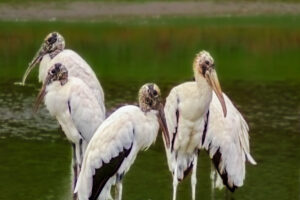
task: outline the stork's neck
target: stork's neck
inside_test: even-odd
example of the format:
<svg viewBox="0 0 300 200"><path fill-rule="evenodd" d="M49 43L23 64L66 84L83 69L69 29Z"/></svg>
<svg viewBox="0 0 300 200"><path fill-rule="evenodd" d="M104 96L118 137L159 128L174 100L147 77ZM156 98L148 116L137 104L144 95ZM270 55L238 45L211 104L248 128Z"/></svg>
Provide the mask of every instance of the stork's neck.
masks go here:
<svg viewBox="0 0 300 200"><path fill-rule="evenodd" d="M207 81L202 75L196 74L195 75L195 80L197 84L198 87L200 87L200 89L206 89L211 90L211 86L209 85Z"/></svg>
<svg viewBox="0 0 300 200"><path fill-rule="evenodd" d="M198 74L199 75L195 75L195 79L197 84L198 89L199 87L199 92L201 93L203 104L209 104L211 102L212 96L212 89L210 85L209 85L207 81L203 76Z"/></svg>
<svg viewBox="0 0 300 200"><path fill-rule="evenodd" d="M64 50L61 48L59 48L55 50L54 51L49 53L50 58L52 59L61 52Z"/></svg>
<svg viewBox="0 0 300 200"><path fill-rule="evenodd" d="M49 66L49 64L51 61L50 55L49 54L45 54L42 59L39 66L39 82L44 82L46 78L48 71L51 66Z"/></svg>

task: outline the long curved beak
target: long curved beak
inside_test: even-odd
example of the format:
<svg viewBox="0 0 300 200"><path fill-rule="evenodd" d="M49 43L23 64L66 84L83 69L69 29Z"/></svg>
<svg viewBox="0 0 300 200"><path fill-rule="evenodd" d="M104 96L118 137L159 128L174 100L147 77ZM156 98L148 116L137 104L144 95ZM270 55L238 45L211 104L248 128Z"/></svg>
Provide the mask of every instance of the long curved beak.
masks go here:
<svg viewBox="0 0 300 200"><path fill-rule="evenodd" d="M36 99L33 110L34 110L35 114L38 111L39 107L39 106L43 100L46 94L46 86L48 83L50 79L50 78L51 77L47 76L46 80L43 84L41 89Z"/></svg>
<svg viewBox="0 0 300 200"><path fill-rule="evenodd" d="M23 76L22 81L22 85L25 85L25 82L27 77L35 66L36 66L36 64L40 63L43 57L46 53L46 52L43 47L44 46L42 46L37 53L33 59L30 63Z"/></svg>
<svg viewBox="0 0 300 200"><path fill-rule="evenodd" d="M211 69L213 70L207 70L206 74L205 75L206 78L209 83L216 94L221 104L224 116L225 118L227 114L227 110L225 102L223 95L223 93L220 85L219 82L215 69Z"/></svg>
<svg viewBox="0 0 300 200"><path fill-rule="evenodd" d="M162 130L163 136L165 140L167 148L171 147L170 146L170 141L169 134L166 121L164 112L164 108L162 103L160 103L160 106L158 111L159 111L158 115L158 119L160 126Z"/></svg>

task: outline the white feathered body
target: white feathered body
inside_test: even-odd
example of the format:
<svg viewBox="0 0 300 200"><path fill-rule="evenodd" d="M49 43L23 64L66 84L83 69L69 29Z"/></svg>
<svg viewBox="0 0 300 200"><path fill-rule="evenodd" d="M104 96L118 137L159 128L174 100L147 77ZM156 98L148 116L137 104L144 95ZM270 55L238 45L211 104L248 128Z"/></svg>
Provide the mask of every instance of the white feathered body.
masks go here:
<svg viewBox="0 0 300 200"><path fill-rule="evenodd" d="M67 68L69 77L75 77L79 78L89 87L99 103L103 112L105 112L104 99L104 95L103 90L94 72L84 59L83 59L75 52L71 50L67 49L66 49L61 52L57 54L54 58L51 59L49 54L44 55L40 63L39 72L39 82L44 82L50 67L57 63L61 63L62 64Z"/></svg>
<svg viewBox="0 0 300 200"><path fill-rule="evenodd" d="M61 82L54 82L46 88L45 104L48 110L52 116L56 117L64 132L69 141L73 143L78 143L79 139L81 138L74 124L68 107L68 103L71 90L70 83L71 82L67 82L67 84L62 87L60 83Z"/></svg>
<svg viewBox="0 0 300 200"><path fill-rule="evenodd" d="M46 88L45 104L51 115L56 117L64 132L69 141L74 144L78 145L81 138L83 140L84 150L91 139L95 131L105 119L105 114L100 107L95 96L94 97L90 89L81 79L74 77L69 77L67 83L63 86L59 81L55 81L48 85Z"/></svg>
<svg viewBox="0 0 300 200"><path fill-rule="evenodd" d="M176 200L178 183L191 172L192 199L196 200L196 190L197 178L196 173L197 169L198 153L203 148L207 150L217 171L222 179L223 183L232 192L238 187L242 185L245 175L245 164L246 158L254 164L255 162L249 153L249 148L248 127L241 115L232 104L228 97L223 98L222 91L217 76L214 65L214 60L207 51L201 51L196 57L193 64L195 82L187 82L173 88L166 100L165 113L172 148L168 148L165 141L165 147L168 161L168 165L173 177L173 200Z"/></svg>
<svg viewBox="0 0 300 200"><path fill-rule="evenodd" d="M157 118L157 111L143 112L138 106L123 106L105 120L97 130L94 136L90 142L86 151L81 172L77 184L75 192L78 192L79 200L85 200L89 199L92 190L93 176L95 174L95 170L100 168L105 163L109 163L111 159L116 157L125 149L131 149L130 153L123 161L116 173L117 174L123 174L127 172L134 161L139 151L143 149L146 149L155 142L159 128L159 124ZM108 198L110 191L111 185L115 183L115 176L111 176L100 194L99 199L104 200Z"/></svg>
<svg viewBox="0 0 300 200"><path fill-rule="evenodd" d="M178 171L177 170L178 179L183 179L185 170L190 166L194 156L201 144L202 133L204 129L205 119L212 96L212 92L205 79L199 80L201 85L206 87L202 87L196 82L187 82L179 85L173 88L166 100L166 104L164 109L171 142L171 149L166 149L170 171L174 172L176 166Z"/></svg>
<svg viewBox="0 0 300 200"><path fill-rule="evenodd" d="M172 89L166 101L165 109L165 113L171 141L174 141L173 149L166 149L169 169L173 173L176 166L178 169L178 179L181 180L185 171L193 161L193 152L195 149L206 149L212 159L218 151L221 155L220 162L217 167L221 174L226 174L228 179L227 184L231 187L241 187L245 178L245 161L249 161L252 164L256 164L250 153L248 129L248 125L239 111L234 106L228 97L223 93L225 102L227 109L227 116L224 118L222 107L215 93L208 87L197 87L198 82L189 82L180 85ZM204 136L204 127L207 119L206 133ZM172 134L177 131L177 134Z"/></svg>

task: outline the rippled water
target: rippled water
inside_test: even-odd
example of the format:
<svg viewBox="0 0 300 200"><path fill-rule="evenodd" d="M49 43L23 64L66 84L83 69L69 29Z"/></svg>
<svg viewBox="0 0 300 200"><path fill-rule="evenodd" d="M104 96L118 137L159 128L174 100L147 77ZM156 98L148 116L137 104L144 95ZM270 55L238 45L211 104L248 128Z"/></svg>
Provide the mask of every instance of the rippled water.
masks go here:
<svg viewBox="0 0 300 200"><path fill-rule="evenodd" d="M299 121L300 111L300 83L282 82L259 83L239 81L222 83L223 89L235 103L247 120L250 126L251 148L252 154L258 163L257 166L247 166L247 174L245 185L233 194L225 191L216 191L212 196L209 179L210 163L205 152L200 153L198 176L197 195L198 199L300 199L300 166L299 161L300 125ZM71 151L68 143L55 120L50 116L44 106L35 115L32 110L33 103L38 92L38 83L23 87L13 84L16 80L1 80L0 85L0 175L1 179L0 186L0 199L42 200L47 199L57 200L70 198L70 173ZM162 142L160 136L155 145L145 152L141 152L131 169L125 177L124 184L124 199L138 200L145 199L153 200L170 199L172 193L171 176L168 171ZM106 105L108 110L112 110L120 104L136 102L137 90L144 82L127 82L102 80L106 96ZM190 180L186 179L179 185L178 200L190 199ZM178 83L160 81L159 85L162 89L163 96L167 96L170 88Z"/></svg>

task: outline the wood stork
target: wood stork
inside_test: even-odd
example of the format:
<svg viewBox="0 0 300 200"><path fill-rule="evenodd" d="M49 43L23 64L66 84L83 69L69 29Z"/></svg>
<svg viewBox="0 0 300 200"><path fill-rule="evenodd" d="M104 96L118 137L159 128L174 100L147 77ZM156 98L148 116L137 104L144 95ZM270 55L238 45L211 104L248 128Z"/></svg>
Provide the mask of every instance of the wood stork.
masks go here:
<svg viewBox="0 0 300 200"><path fill-rule="evenodd" d="M199 149L204 148L208 150L213 162L221 176L225 185L231 190L238 186L241 186L245 175L244 163L246 158L251 161L255 162L249 154L249 142L248 138L247 125L241 115L235 108L227 97L223 95L214 66L214 61L210 54L205 51L200 51L194 60L193 66L195 82L187 82L174 87L171 91L166 100L166 104L164 109L171 143L170 148L166 147L166 151L169 168L173 176L173 200L175 200L178 182L182 180L192 171L191 181L192 191L192 199L195 200L196 196L196 185L197 181L196 177L197 161Z"/></svg>
<svg viewBox="0 0 300 200"><path fill-rule="evenodd" d="M45 97L45 104L51 115L56 117L64 132L68 140L72 143L73 151L73 162L74 178L73 189L74 189L85 151L88 143L91 139L94 133L99 126L105 119L105 114L99 104L91 89L80 79L76 77L69 77L67 68L63 65L59 63L56 63L49 69L48 74L44 82L36 101L35 110L37 110L39 105Z"/></svg>
<svg viewBox="0 0 300 200"><path fill-rule="evenodd" d="M105 200L109 198L111 185L116 183L116 199L121 200L122 192L122 186L121 179L133 163L139 151L143 149L147 149L156 139L160 125L163 131L167 147L169 142L163 108L160 96L160 91L157 85L153 84L144 84L139 91L139 106L128 105L120 108L106 119L97 130L89 144L86 151L81 171L76 187L75 192L77 192L79 200Z"/></svg>
<svg viewBox="0 0 300 200"><path fill-rule="evenodd" d="M36 65L40 63L39 68L39 82L44 82L50 67L57 63L61 63L67 68L69 77L73 76L79 78L92 90L92 94L96 97L101 108L105 113L104 96L103 90L94 72L88 64L75 52L71 50L65 48L65 41L62 35L57 32L53 32L48 34L45 39L39 50L33 59L26 71L24 75L22 80L22 84L24 85L27 77L31 71Z"/></svg>

